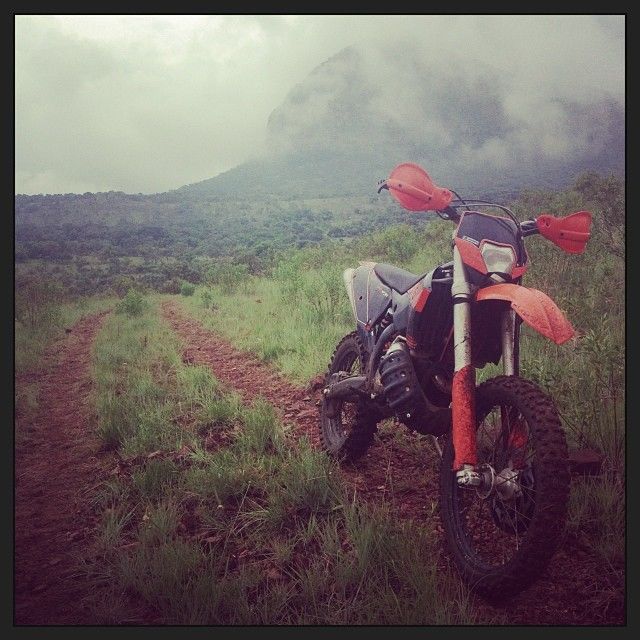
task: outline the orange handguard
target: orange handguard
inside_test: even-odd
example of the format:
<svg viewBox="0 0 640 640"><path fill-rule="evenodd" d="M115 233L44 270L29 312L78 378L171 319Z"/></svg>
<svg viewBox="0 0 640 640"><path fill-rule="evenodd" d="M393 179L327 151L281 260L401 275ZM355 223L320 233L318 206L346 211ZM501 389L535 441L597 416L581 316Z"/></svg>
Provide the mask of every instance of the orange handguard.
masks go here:
<svg viewBox="0 0 640 640"><path fill-rule="evenodd" d="M443 210L449 205L452 199L452 193L447 189L436 186L427 173L420 166L413 163L403 163L394 168L385 183L393 197L400 203L403 208L413 211Z"/></svg>
<svg viewBox="0 0 640 640"><path fill-rule="evenodd" d="M543 214L536 219L537 227L541 235L550 240L566 252L572 254L579 254L583 253L587 242L590 237L590 230L592 219L591 213L586 211L581 211L561 218L557 218L548 214Z"/></svg>

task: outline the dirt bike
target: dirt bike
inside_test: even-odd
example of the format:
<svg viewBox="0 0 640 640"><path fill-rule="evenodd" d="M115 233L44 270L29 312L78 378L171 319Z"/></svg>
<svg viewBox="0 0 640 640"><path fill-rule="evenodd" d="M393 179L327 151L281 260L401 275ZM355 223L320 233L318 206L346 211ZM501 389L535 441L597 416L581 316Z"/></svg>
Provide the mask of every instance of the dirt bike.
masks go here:
<svg viewBox="0 0 640 640"><path fill-rule="evenodd" d="M552 398L531 381L519 377L520 326L523 322L559 345L574 337L574 329L554 302L544 293L521 285L529 262L523 239L538 233L569 253L581 254L590 236L591 213L582 211L560 218L545 214L521 223L506 206L479 200L463 200L455 191L438 187L420 166L405 162L394 169L389 178L379 183L378 194L385 188L407 211L432 211L457 224L452 240L453 259L420 276L385 263L366 262L344 271L343 277L356 322L356 330L344 337L335 349L326 378L320 410L320 436L324 450L343 461L352 461L365 453L381 420L393 417L414 431L431 436L441 458L439 508L447 545L464 582L488 599L503 599L521 591L539 577L555 551L564 527L570 480L567 447L559 415ZM476 386L475 370L502 359L503 374Z"/></svg>

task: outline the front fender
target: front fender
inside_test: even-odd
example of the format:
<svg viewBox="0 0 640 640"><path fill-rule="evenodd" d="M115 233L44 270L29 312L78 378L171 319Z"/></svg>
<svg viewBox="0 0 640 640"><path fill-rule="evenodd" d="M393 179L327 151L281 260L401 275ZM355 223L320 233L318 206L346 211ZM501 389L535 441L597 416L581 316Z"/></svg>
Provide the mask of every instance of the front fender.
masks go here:
<svg viewBox="0 0 640 640"><path fill-rule="evenodd" d="M474 299L479 302L486 300L503 300L511 302L511 306L524 322L557 344L563 344L575 335L574 328L551 298L541 291L514 284L499 284L478 290Z"/></svg>

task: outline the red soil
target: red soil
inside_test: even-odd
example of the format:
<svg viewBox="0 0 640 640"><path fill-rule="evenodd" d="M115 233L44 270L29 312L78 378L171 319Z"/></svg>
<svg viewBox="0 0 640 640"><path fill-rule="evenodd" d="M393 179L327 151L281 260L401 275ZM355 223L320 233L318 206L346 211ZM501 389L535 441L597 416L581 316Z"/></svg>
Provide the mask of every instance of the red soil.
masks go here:
<svg viewBox="0 0 640 640"><path fill-rule="evenodd" d="M87 497L105 471L108 456L98 454L99 444L91 429L91 414L89 399L92 388L90 365L91 346L106 314L105 312L80 319L65 338L56 343L44 356L39 372L17 376L16 386L39 382L39 406L34 417L28 420L16 414L19 430L16 434L15 467L15 595L14 620L16 624L49 624L92 623L87 614L79 609L79 601L87 591L77 570L77 559L89 543L93 527L93 520L87 506Z"/></svg>

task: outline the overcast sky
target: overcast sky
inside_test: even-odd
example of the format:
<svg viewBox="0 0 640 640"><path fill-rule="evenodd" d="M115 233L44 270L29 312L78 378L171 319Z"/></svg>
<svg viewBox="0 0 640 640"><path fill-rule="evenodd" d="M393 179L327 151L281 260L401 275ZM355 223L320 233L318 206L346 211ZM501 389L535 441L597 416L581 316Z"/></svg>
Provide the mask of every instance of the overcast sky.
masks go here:
<svg viewBox="0 0 640 640"><path fill-rule="evenodd" d="M588 101L604 95L624 100L624 17L618 16L58 16L15 16L16 193L58 193L114 190L149 193L164 191L211 177L264 150L266 120L288 92L319 64L351 43L365 47L379 42L410 42L422 48L424 55L446 64L449 56L488 66L508 76L513 84L512 109L529 95Z"/></svg>

